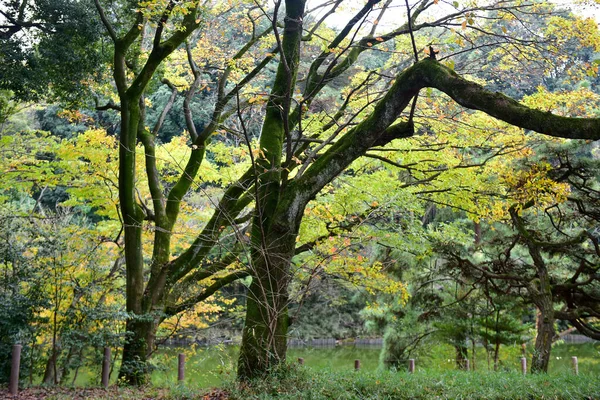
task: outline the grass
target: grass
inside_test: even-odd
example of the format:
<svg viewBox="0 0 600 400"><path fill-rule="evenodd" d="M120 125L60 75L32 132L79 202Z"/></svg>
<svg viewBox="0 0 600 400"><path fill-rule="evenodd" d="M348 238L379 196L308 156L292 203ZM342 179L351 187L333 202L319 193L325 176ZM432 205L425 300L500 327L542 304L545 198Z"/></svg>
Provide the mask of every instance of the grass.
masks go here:
<svg viewBox="0 0 600 400"><path fill-rule="evenodd" d="M509 371L495 373L485 372L446 371L409 374L405 372L391 372L317 371L295 365L289 365L282 368L267 379L243 384L232 381L226 382L221 389L210 390L178 386L167 388L144 387L139 389L112 387L105 391L101 389L63 388L34 388L23 391L18 399L70 400L74 399L105 400L151 400L269 400L304 399L308 400L403 399L600 399L600 375L551 374L524 375ZM4 398L5 392L0 392L0 397Z"/></svg>
<svg viewBox="0 0 600 400"><path fill-rule="evenodd" d="M554 375L530 375L524 376L515 372L470 372L454 371L430 373L384 372L322 372L316 373L305 368L289 367L267 380L254 382L250 385L239 385L232 382L226 386L230 399L254 399L258 400L279 399L305 399L309 400L334 399L338 400L351 399L544 399L600 399L599 376L566 374Z"/></svg>

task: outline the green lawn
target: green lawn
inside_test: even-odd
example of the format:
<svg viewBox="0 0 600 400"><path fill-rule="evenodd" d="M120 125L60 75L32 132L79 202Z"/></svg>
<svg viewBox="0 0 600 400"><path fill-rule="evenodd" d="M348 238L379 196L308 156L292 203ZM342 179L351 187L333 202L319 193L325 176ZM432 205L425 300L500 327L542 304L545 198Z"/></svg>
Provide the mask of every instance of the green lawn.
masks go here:
<svg viewBox="0 0 600 400"><path fill-rule="evenodd" d="M229 391L231 399L291 399L337 400L352 399L600 399L600 376L587 374L576 376L572 374L524 375L514 372L470 372L453 371L428 373L422 372L411 375L406 372L341 372L315 371L304 367L299 369L295 367L278 378L241 388L233 382L226 386Z"/></svg>

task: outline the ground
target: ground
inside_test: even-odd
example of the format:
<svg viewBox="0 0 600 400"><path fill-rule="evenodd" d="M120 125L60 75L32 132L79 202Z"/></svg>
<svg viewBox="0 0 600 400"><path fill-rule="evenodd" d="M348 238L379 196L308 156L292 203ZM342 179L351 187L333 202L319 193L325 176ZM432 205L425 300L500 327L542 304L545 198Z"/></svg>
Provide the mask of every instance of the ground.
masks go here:
<svg viewBox="0 0 600 400"><path fill-rule="evenodd" d="M9 400L110 400L167 400L191 398L202 400L226 400L229 398L226 392L218 389L199 391L185 395L180 395L169 389L163 388L143 388L139 389L121 388L114 386L107 390L99 388L59 388L55 387L29 388L20 391L17 396L10 396L6 390L0 391L0 398Z"/></svg>

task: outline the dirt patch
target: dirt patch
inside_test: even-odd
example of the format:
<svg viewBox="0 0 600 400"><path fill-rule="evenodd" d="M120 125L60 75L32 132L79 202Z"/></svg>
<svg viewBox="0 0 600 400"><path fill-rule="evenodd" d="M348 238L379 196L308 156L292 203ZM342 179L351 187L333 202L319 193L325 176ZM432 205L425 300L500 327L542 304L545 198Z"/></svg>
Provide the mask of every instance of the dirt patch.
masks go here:
<svg viewBox="0 0 600 400"><path fill-rule="evenodd" d="M230 398L229 397L228 393L222 390L218 389L213 389L202 397L202 400L227 400Z"/></svg>

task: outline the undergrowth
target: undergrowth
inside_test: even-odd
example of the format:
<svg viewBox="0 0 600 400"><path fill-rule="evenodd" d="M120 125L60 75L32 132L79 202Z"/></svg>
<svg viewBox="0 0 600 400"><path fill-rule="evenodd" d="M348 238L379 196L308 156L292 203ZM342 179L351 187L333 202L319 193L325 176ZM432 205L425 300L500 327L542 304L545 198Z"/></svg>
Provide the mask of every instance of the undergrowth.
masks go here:
<svg viewBox="0 0 600 400"><path fill-rule="evenodd" d="M18 399L73 400L147 400L268 400L272 399L285 400L360 400L445 399L565 399L600 399L600 376L583 374L576 377L573 373L555 374L522 375L516 372L468 372L462 371L430 372L392 372L316 371L306 367L294 365L280 368L265 379L239 383L232 380L223 384L221 388L208 390L182 385L174 385L169 388L121 388L114 386L108 389L43 387L26 389L20 393ZM7 391L0 389L0 398L7 398Z"/></svg>
<svg viewBox="0 0 600 400"><path fill-rule="evenodd" d="M286 399L308 399L312 400L331 399L339 400L350 399L579 399L600 399L600 376L566 374L556 375L541 374L524 376L515 372L476 372L454 371L432 373L382 372L315 372L303 367L286 367L267 379L254 381L247 384L228 383L225 388L231 399L249 400Z"/></svg>

